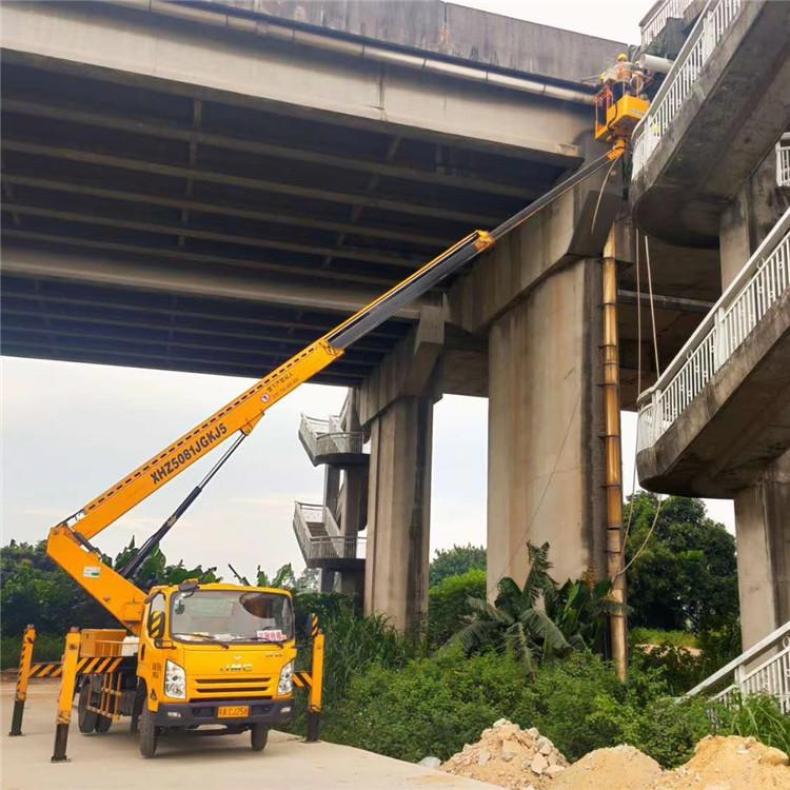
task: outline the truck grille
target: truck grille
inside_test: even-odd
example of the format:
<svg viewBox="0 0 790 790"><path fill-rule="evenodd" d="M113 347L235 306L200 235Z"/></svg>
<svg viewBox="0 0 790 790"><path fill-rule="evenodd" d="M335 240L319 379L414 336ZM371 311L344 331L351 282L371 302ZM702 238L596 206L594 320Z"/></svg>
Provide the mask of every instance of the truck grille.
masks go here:
<svg viewBox="0 0 790 790"><path fill-rule="evenodd" d="M194 682L194 694L202 699L225 699L237 696L272 696L272 676L244 676L240 675L227 678L205 677L197 677Z"/></svg>

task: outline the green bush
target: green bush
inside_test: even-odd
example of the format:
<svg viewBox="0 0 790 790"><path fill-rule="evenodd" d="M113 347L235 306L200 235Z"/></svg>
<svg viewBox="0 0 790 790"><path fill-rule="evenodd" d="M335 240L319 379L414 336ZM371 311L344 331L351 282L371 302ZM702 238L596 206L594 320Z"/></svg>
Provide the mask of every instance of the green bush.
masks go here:
<svg viewBox="0 0 790 790"><path fill-rule="evenodd" d="M64 649L65 634L38 634L34 648L33 662L60 660ZM7 669L18 667L21 648L21 635L3 636L0 640L0 668Z"/></svg>
<svg viewBox="0 0 790 790"><path fill-rule="evenodd" d="M445 759L468 743L477 740L482 730L504 715L518 708L526 681L524 669L512 659L491 654L465 659L456 647L434 657L413 660L401 671L376 666L352 681L346 698L333 712L325 727L324 736L329 740L369 749L395 758L416 761L429 754Z"/></svg>
<svg viewBox="0 0 790 790"><path fill-rule="evenodd" d="M486 598L486 571L479 569L472 569L461 575L447 577L429 590L429 597L427 635L429 646L438 647L447 642L465 624L465 620L472 612L468 602L469 598Z"/></svg>
<svg viewBox="0 0 790 790"><path fill-rule="evenodd" d="M699 647L697 635L686 631L653 629L641 627L630 629L629 637L632 645L662 645L667 644L678 647L688 647L695 648Z"/></svg>
<svg viewBox="0 0 790 790"><path fill-rule="evenodd" d="M468 544L464 546L454 545L451 549L437 550L429 568L429 586L433 587L446 578L465 574L470 570L486 570L486 551L485 547Z"/></svg>
<svg viewBox="0 0 790 790"><path fill-rule="evenodd" d="M756 738L767 745L778 748L790 755L790 716L783 715L775 699L765 695L755 695L742 699L730 707L719 705L714 707L712 717L716 732L720 734L731 734Z"/></svg>

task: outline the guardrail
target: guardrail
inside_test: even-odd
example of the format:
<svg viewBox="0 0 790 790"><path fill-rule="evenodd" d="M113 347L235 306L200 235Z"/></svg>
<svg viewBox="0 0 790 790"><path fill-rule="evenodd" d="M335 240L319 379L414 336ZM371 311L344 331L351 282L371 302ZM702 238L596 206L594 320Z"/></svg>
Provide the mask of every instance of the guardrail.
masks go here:
<svg viewBox="0 0 790 790"><path fill-rule="evenodd" d="M776 146L776 171L777 185L781 187L790 187L790 134L785 133L780 139Z"/></svg>
<svg viewBox="0 0 790 790"><path fill-rule="evenodd" d="M676 115L692 91L694 84L707 61L745 4L746 0L709 0L686 41L680 51L648 111L634 129L633 146L632 179L638 175L670 127Z"/></svg>
<svg viewBox="0 0 790 790"><path fill-rule="evenodd" d="M306 562L337 559L357 559L364 558L365 538L360 536L347 536L342 534L330 509L319 504L296 502L294 510L293 527L301 551Z"/></svg>
<svg viewBox="0 0 790 790"><path fill-rule="evenodd" d="M344 454L363 454L364 442L364 434L360 431L343 431L341 416L331 416L325 420L301 415L299 434L312 457L315 458L323 455Z"/></svg>
<svg viewBox="0 0 790 790"><path fill-rule="evenodd" d="M683 18L685 11L695 0L665 0L655 11L652 15L641 24L641 43L643 47L647 47L658 35L664 28L670 18Z"/></svg>
<svg viewBox="0 0 790 790"><path fill-rule="evenodd" d="M694 696L713 687L732 674L733 682L723 690L710 698L711 703L721 703L727 706L735 705L741 697L756 694L767 694L775 697L783 714L790 714L790 620L699 684L684 695L686 697ZM761 664L749 670L745 668L766 654L768 656Z"/></svg>
<svg viewBox="0 0 790 790"><path fill-rule="evenodd" d="M654 385L638 397L637 452L652 446L677 419L742 343L772 306L790 289L790 209L788 209L771 231Z"/></svg>

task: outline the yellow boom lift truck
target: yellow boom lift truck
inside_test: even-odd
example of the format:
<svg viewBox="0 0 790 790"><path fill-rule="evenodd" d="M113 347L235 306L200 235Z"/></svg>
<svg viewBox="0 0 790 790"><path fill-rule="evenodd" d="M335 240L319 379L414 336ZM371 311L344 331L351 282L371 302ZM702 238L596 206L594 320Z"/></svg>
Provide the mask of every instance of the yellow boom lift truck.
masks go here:
<svg viewBox="0 0 790 790"><path fill-rule="evenodd" d="M623 155L632 129L648 103L620 85L616 96L604 79L604 89L596 101L596 139L611 141L612 148L491 231L474 231L304 349L49 531L47 554L120 622L120 629L72 629L66 638L63 661L49 669L61 678L52 761L65 761L72 706L77 695L78 727L82 733L104 732L122 716L129 716L143 757L153 757L159 736L176 731L250 733L252 749L263 750L270 727L287 724L292 717L294 684L308 692L308 740L317 740L321 698L324 638L314 617L310 625L311 670L294 673L297 652L291 595L285 590L223 583L201 584L194 580L144 591L132 581L137 571L273 404L340 358L349 346L464 265L551 202ZM231 445L162 526L142 546L126 567L118 572L104 562L93 540L123 515L232 437ZM41 665L31 664L36 631L31 627L25 632L11 734L20 734L28 679Z"/></svg>

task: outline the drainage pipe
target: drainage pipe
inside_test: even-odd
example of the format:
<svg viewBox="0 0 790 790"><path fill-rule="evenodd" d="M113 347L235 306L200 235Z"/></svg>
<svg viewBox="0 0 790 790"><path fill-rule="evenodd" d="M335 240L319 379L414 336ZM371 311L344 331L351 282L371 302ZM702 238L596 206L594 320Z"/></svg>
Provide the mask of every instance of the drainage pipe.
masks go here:
<svg viewBox="0 0 790 790"><path fill-rule="evenodd" d="M623 533L621 460L620 399L617 305L617 279L615 237L615 229L612 225L604 250L602 264L603 294L603 337L602 342L603 362L604 430L605 454L605 482L607 517L606 536L607 573L613 584L611 597L617 609L610 615L610 634L612 658L619 678L625 681L627 670L627 623L625 614L626 592L626 576L621 572L623 556Z"/></svg>
<svg viewBox="0 0 790 790"><path fill-rule="evenodd" d="M196 7L190 4L174 3L167 0L116 0L116 4L148 11L161 15L276 39L333 52L343 55L459 79L467 80L557 100L593 105L594 101L593 93L560 86L534 79L504 74L484 67L460 64L433 57L411 54L393 48L317 33L267 19L254 19Z"/></svg>

